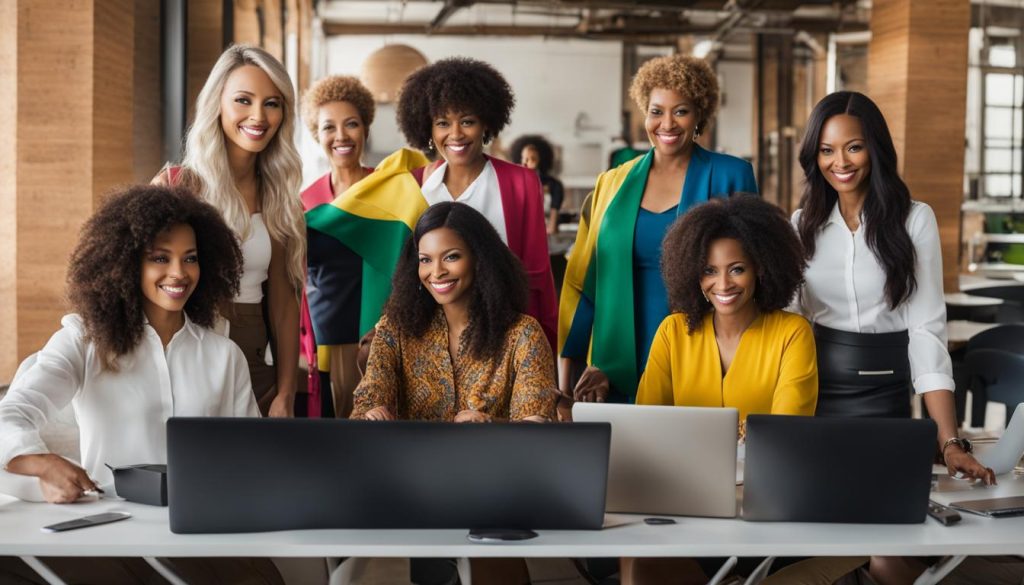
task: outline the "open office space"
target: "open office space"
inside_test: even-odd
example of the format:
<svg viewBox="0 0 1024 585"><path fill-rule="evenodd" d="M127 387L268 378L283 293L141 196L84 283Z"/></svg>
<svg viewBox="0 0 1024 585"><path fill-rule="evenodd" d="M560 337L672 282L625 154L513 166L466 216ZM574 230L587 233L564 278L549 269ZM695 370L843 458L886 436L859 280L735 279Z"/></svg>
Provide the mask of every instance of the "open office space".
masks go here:
<svg viewBox="0 0 1024 585"><path fill-rule="evenodd" d="M1024 5L1015 0L15 0L0 8L0 278L0 583L644 584L649 583L1024 583Z"/></svg>

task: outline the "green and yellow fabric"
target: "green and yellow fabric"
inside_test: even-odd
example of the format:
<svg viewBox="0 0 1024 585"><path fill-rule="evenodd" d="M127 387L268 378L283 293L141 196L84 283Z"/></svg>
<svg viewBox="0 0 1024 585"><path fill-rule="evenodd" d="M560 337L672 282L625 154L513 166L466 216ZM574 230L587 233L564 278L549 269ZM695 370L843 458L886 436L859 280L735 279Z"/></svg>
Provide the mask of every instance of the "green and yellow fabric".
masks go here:
<svg viewBox="0 0 1024 585"><path fill-rule="evenodd" d="M571 252L564 279L559 308L559 356L582 360L600 369L609 377L612 393L634 403L641 366L637 364L636 350L637 344L633 271L634 231L647 179L654 156L654 150L600 175L593 191L584 202L576 242ZM677 211L678 215L714 196L728 196L735 192L758 192L752 166L742 159L708 151L694 144Z"/></svg>
<svg viewBox="0 0 1024 585"><path fill-rule="evenodd" d="M405 242L411 235L417 221L428 206L411 171L427 164L428 160L422 153L408 149L402 149L385 158L372 173L351 187L329 204L316 207L306 212L307 225L340 241L361 257L363 262L360 317L359 324L360 334L364 334L376 324L391 290L391 278Z"/></svg>

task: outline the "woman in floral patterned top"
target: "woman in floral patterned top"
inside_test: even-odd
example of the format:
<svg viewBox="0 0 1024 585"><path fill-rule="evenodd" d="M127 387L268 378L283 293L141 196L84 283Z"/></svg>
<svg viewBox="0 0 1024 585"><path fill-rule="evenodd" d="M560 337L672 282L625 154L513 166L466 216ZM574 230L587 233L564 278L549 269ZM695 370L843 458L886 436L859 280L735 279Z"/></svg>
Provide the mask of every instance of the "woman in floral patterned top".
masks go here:
<svg viewBox="0 0 1024 585"><path fill-rule="evenodd" d="M550 421L558 395L551 349L537 320L523 313L527 304L526 274L484 215L462 203L438 203L421 216L397 266L392 284L393 290L371 346L366 372L355 392L355 407L351 417L373 420L413 419L464 422L489 422L495 420Z"/></svg>

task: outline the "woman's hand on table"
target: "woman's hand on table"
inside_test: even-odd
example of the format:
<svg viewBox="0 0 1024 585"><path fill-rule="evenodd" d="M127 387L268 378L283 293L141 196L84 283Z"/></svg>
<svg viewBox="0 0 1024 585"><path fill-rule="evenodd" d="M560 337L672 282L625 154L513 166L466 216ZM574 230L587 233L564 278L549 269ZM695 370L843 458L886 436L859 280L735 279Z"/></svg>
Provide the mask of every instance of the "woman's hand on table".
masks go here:
<svg viewBox="0 0 1024 585"><path fill-rule="evenodd" d="M610 390L610 384L608 378L599 368L592 366L588 366L584 371L574 389L574 400L581 402L595 402L602 403L606 401Z"/></svg>
<svg viewBox="0 0 1024 585"><path fill-rule="evenodd" d="M486 423L492 421L492 417L486 413L476 410L466 409L458 412L452 422L459 423Z"/></svg>
<svg viewBox="0 0 1024 585"><path fill-rule="evenodd" d="M33 476L39 479L41 491L47 502L54 503L72 503L90 491L97 492L101 491L95 481L91 479L85 470L60 456L54 454L21 455L12 459L6 467L9 472Z"/></svg>
<svg viewBox="0 0 1024 585"><path fill-rule="evenodd" d="M984 466L974 458L972 454L965 452L954 444L945 449L944 458L948 471L949 475L955 477L959 476L966 479L974 479L982 481L986 485L996 485L996 478L993 470Z"/></svg>
<svg viewBox="0 0 1024 585"><path fill-rule="evenodd" d="M386 406L379 406L368 411L363 415L363 419L377 421L390 421L395 420L394 416Z"/></svg>

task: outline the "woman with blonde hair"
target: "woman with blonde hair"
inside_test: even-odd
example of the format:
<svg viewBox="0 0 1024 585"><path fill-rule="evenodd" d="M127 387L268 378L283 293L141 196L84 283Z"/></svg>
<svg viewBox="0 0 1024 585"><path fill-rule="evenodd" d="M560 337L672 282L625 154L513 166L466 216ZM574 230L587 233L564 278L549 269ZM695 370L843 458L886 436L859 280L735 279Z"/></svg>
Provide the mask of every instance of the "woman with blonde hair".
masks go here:
<svg viewBox="0 0 1024 585"><path fill-rule="evenodd" d="M298 195L301 183L301 162L294 145L295 98L290 79L283 65L263 49L239 44L228 48L217 61L197 99L194 120L188 132L182 165L166 167L153 182L185 185L219 210L240 239L245 263L240 292L222 314L229 324L227 335L242 348L248 363L255 395L262 411L272 416L293 415L299 343L299 311L298 294L304 283L306 242L302 206ZM276 368L266 364L265 353L269 336L274 342ZM270 332L263 318L264 283Z"/></svg>

